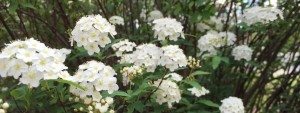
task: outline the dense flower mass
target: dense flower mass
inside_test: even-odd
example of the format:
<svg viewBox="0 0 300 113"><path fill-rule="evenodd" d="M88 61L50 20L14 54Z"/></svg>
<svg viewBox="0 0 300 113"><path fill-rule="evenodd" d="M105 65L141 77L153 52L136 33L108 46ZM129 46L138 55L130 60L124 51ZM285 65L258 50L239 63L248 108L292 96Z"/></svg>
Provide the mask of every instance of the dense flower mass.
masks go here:
<svg viewBox="0 0 300 113"><path fill-rule="evenodd" d="M157 66L160 65L160 58L162 54L162 52L160 48L153 44L144 44L137 46L135 51L133 53L129 54L127 54L123 55L121 61L120 59L120 63L133 63L135 65L140 67L143 66L145 67L147 72L154 72Z"/></svg>
<svg viewBox="0 0 300 113"><path fill-rule="evenodd" d="M229 97L221 101L222 103L222 104L219 108L221 112L222 113L243 113L245 112L244 109L243 103L241 99L236 97Z"/></svg>
<svg viewBox="0 0 300 113"><path fill-rule="evenodd" d="M118 16L113 16L109 18L109 22L113 24L114 25L124 25L124 19L122 17Z"/></svg>
<svg viewBox="0 0 300 113"><path fill-rule="evenodd" d="M62 72L63 74L67 68L63 63L66 59L66 55L70 53L70 50L64 49L52 49L46 46L42 43L32 38L22 41L15 41L9 44L4 48L0 54L0 73L1 77L11 76L15 78L20 80L20 83L29 85L31 87L38 87L40 79L58 79Z"/></svg>
<svg viewBox="0 0 300 113"><path fill-rule="evenodd" d="M182 49L180 49L178 45L167 45L169 46L165 46L160 49L163 51L163 55L161 57L161 61L160 61L162 66L164 66L170 70L171 71L173 71L181 67L185 67L187 64L187 59Z"/></svg>
<svg viewBox="0 0 300 113"><path fill-rule="evenodd" d="M75 95L79 97L83 100L85 104L90 104L94 102L95 104L95 109L97 109L101 112L106 112L111 104L113 103L113 98L109 97L107 97L103 99L101 94L99 93L102 91L106 91L110 94L119 89L118 85L117 84L117 78L115 77L116 73L112 67L104 65L102 62L92 61L90 61L86 63L79 66L79 68L75 74L72 78L71 81L79 83L79 85L83 87L85 89L83 89L73 86L70 87L70 92Z"/></svg>
<svg viewBox="0 0 300 113"><path fill-rule="evenodd" d="M151 11L148 15L148 19L147 17L148 21L149 22L150 22L157 19L163 18L163 14L158 10L153 10L155 11Z"/></svg>
<svg viewBox="0 0 300 113"><path fill-rule="evenodd" d="M279 18L283 19L283 12L279 9L271 7L264 7L257 6L250 8L246 9L244 13L241 17L242 22L244 22L248 25L251 25L259 22L264 23L270 23L268 22L273 21Z"/></svg>
<svg viewBox="0 0 300 113"><path fill-rule="evenodd" d="M111 25L107 20L100 15L87 15L89 16L82 17L76 24L76 25L71 33L71 42L72 44L74 40L80 48L82 45L88 52L89 55L94 55L92 54L100 52L100 50L99 45L100 47L104 47L108 44L111 43L111 40L109 36L113 36L117 34L115 30L115 26Z"/></svg>
<svg viewBox="0 0 300 113"><path fill-rule="evenodd" d="M169 79L165 80L162 80L160 79L156 81L155 80L153 86L158 87L158 89L155 93L156 98L156 102L160 104L167 103L169 108L171 108L173 103L179 103L179 102L181 99L181 95L180 90L177 84Z"/></svg>
<svg viewBox="0 0 300 113"><path fill-rule="evenodd" d="M160 18L162 19L157 19L153 21L154 25L152 29L154 30L154 37L157 38L159 39L157 40L165 40L167 38L170 40L177 41L178 39L178 37L180 37L184 38L183 27L180 22L176 21L176 19L168 18Z"/></svg>
<svg viewBox="0 0 300 113"><path fill-rule="evenodd" d="M125 41L121 41L112 45L113 50L116 51L116 56L120 57L125 52L129 52L133 51L133 48L137 46L136 45L134 42L131 42L127 39L123 40Z"/></svg>
<svg viewBox="0 0 300 113"><path fill-rule="evenodd" d="M232 51L232 55L233 55L235 60L238 60L245 59L246 61L250 61L252 56L253 50L249 47L246 45L239 45L241 46L236 46Z"/></svg>
<svg viewBox="0 0 300 113"><path fill-rule="evenodd" d="M208 31L206 35L202 36L198 41L198 45L197 47L199 48L201 52L206 52L204 51L211 53L209 54L214 54L216 53L216 49L223 46L228 45L233 45L236 40L236 35L230 32L219 32L219 33L215 31Z"/></svg>
<svg viewBox="0 0 300 113"><path fill-rule="evenodd" d="M203 87L199 88L201 89L195 87L187 89L187 90L191 91L191 93L197 97L199 97L205 95L209 93L209 90L208 90Z"/></svg>

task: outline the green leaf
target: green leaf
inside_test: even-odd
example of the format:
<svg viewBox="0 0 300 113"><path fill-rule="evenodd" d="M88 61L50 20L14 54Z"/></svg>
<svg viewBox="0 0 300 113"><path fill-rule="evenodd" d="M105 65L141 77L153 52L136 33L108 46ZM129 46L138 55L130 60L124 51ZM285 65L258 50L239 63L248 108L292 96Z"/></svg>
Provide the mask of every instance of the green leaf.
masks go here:
<svg viewBox="0 0 300 113"><path fill-rule="evenodd" d="M199 83L193 80L184 80L186 81L182 81L184 82L191 85L191 86L195 87L199 89L202 87Z"/></svg>
<svg viewBox="0 0 300 113"><path fill-rule="evenodd" d="M200 71L196 71L189 75L189 76L202 75L206 75L211 73L207 72L199 70Z"/></svg>
<svg viewBox="0 0 300 113"><path fill-rule="evenodd" d="M121 91L116 91L111 94L114 95L115 97L115 95L119 96L128 97L132 97L130 95L125 92Z"/></svg>
<svg viewBox="0 0 300 113"><path fill-rule="evenodd" d="M143 112L144 107L145 107L143 103L141 101L137 101L133 103L133 108L140 112Z"/></svg>
<svg viewBox="0 0 300 113"><path fill-rule="evenodd" d="M64 83L67 84L74 86L77 88L84 90L86 89L82 86L81 86L78 84L74 82L66 80L60 79L52 79L50 80L45 80L48 81L56 81L60 83Z"/></svg>
<svg viewBox="0 0 300 113"><path fill-rule="evenodd" d="M221 62L221 57L217 56L213 57L212 61L212 65L213 69L216 69L219 65Z"/></svg>
<svg viewBox="0 0 300 113"><path fill-rule="evenodd" d="M27 86L24 86L20 87L11 91L10 93L14 98L18 100L25 99L26 97L27 92L28 94L28 87Z"/></svg>
<svg viewBox="0 0 300 113"><path fill-rule="evenodd" d="M203 104L211 107L215 107L218 108L219 106L219 105L209 100L204 99L200 99L198 102L198 103L202 103Z"/></svg>

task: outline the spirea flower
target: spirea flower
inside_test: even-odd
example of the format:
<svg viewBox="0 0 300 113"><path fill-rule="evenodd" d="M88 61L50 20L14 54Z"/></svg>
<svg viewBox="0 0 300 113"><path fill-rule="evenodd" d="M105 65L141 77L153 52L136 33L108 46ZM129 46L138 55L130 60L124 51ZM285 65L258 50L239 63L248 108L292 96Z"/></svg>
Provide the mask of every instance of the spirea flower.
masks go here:
<svg viewBox="0 0 300 113"><path fill-rule="evenodd" d="M203 87L199 88L201 89L195 87L187 89L188 91L192 91L190 92L197 97L199 97L205 95L209 93L209 90L208 90Z"/></svg>
<svg viewBox="0 0 300 113"><path fill-rule="evenodd" d="M244 109L243 103L241 99L236 97L227 97L229 98L223 99L222 102L221 100L222 104L219 108L219 109L221 112L222 113L243 113L245 112Z"/></svg>
<svg viewBox="0 0 300 113"><path fill-rule="evenodd" d="M104 65L102 62L92 61L90 61L86 63L79 66L79 68L73 77L73 81L76 82L87 84L92 84L89 86L94 86L96 91L102 91L104 90L109 92L107 93L112 93L117 90L119 88L117 84L116 85L117 78L115 77L116 73L112 67Z"/></svg>
<svg viewBox="0 0 300 113"><path fill-rule="evenodd" d="M177 82L182 80L183 77L180 75L176 73L170 73L166 75L165 74L165 78L169 79L170 80L177 81Z"/></svg>
<svg viewBox="0 0 300 113"><path fill-rule="evenodd" d="M158 90L154 93L156 97L156 102L160 104L167 103L169 108L171 108L173 103L179 103L179 102L181 99L181 95L180 90L177 84L174 82L168 79L166 80L161 81L161 79L160 79L156 81L155 80L153 86L158 87Z"/></svg>
<svg viewBox="0 0 300 113"><path fill-rule="evenodd" d="M160 58L162 54L162 52L160 48L153 44L144 44L137 46L135 51L133 53L129 54L127 54L123 55L120 61L120 63L132 63L137 66L141 67L145 67L147 72L154 72L157 66L160 65Z"/></svg>
<svg viewBox="0 0 300 113"><path fill-rule="evenodd" d="M232 51L232 56L234 56L234 59L237 60L245 59L246 61L250 61L252 56L253 50L249 47L246 45L242 45L235 47Z"/></svg>
<svg viewBox="0 0 300 113"><path fill-rule="evenodd" d="M42 43L32 38L31 38L24 41L15 41L9 44L7 44L0 54L0 73L1 77L5 77L10 76L14 77L15 79L19 79L20 77L20 81L22 84L26 84L32 87L38 87L39 85L39 81L42 79L56 79L60 77L56 76L61 72L67 69L67 67L62 63L66 60L66 55L70 53L70 50L64 49L53 49L49 48ZM50 77L48 75L54 75Z"/></svg>
<svg viewBox="0 0 300 113"><path fill-rule="evenodd" d="M136 45L134 42L131 42L127 39L123 40L125 41L121 41L112 45L113 50L116 51L116 56L121 57L119 56L123 56L121 55L126 52L130 52L134 50L132 49L137 46Z"/></svg>
<svg viewBox="0 0 300 113"><path fill-rule="evenodd" d="M134 84L131 80L135 78L137 75L142 74L143 70L143 68L138 66L131 66L129 67L125 67L121 70L123 82L123 86L127 86L129 83Z"/></svg>
<svg viewBox="0 0 300 113"><path fill-rule="evenodd" d="M153 10L155 11L151 11L148 15L148 22L150 22L157 19L163 18L163 14L158 10Z"/></svg>
<svg viewBox="0 0 300 113"><path fill-rule="evenodd" d="M113 24L114 25L124 25L124 19L122 17L118 16L113 16L109 18L109 22Z"/></svg>
<svg viewBox="0 0 300 113"><path fill-rule="evenodd" d="M272 7L265 7L255 6L250 8L249 8L244 11L244 13L241 17L242 22L244 22L248 25L251 25L259 22L264 23L262 24L269 23L271 21L273 21L279 18L283 19L283 12L279 9Z"/></svg>
<svg viewBox="0 0 300 113"><path fill-rule="evenodd" d="M236 40L236 35L230 32L219 32L219 33L215 31L208 31L207 34L199 38L198 43L197 47L200 49L201 52L209 52L210 54L214 54L216 53L216 49L223 46L228 45L233 45Z"/></svg>
<svg viewBox="0 0 300 113"><path fill-rule="evenodd" d="M157 40L166 40L167 37L170 40L177 41L178 39L178 37L180 37L184 38L183 27L180 22L176 21L176 19L168 18L160 18L162 19L157 19L153 21L154 25L152 29L154 30L154 37L157 38L159 39Z"/></svg>
<svg viewBox="0 0 300 113"><path fill-rule="evenodd" d="M163 56L162 54L161 59L160 61L161 65L166 67L167 68L171 71L173 71L181 67L185 67L187 64L187 59L182 49L180 49L178 45L167 45L169 46L165 46L160 49L163 51Z"/></svg>
<svg viewBox="0 0 300 113"><path fill-rule="evenodd" d="M111 25L107 20L100 15L87 15L89 16L82 17L76 24L76 25L71 33L71 43L73 46L73 42L74 40L77 44L77 46L82 47L82 46L87 50L89 55L93 55L94 53L98 53L100 50L99 45L100 47L104 47L108 44L111 43L111 40L109 36L113 36L117 34L115 30L115 26Z"/></svg>

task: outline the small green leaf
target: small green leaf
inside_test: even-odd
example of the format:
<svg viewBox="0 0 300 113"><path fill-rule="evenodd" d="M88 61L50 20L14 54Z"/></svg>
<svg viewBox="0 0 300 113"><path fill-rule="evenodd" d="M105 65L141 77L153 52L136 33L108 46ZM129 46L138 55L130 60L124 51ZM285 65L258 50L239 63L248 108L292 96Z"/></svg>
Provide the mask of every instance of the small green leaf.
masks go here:
<svg viewBox="0 0 300 113"><path fill-rule="evenodd" d="M196 71L189 75L189 76L202 75L206 75L211 73L207 72L199 70L200 71Z"/></svg>
<svg viewBox="0 0 300 113"><path fill-rule="evenodd" d="M119 96L128 97L132 97L130 95L125 92L121 91L115 91L115 93L114 91L112 95L114 95L115 97L115 95Z"/></svg>
<svg viewBox="0 0 300 113"><path fill-rule="evenodd" d="M28 91L28 87L27 86L24 86L20 87L11 91L10 93L14 98L18 100L21 99L25 99L26 95Z"/></svg>
<svg viewBox="0 0 300 113"><path fill-rule="evenodd" d="M219 105L209 100L203 99L199 100L198 102L211 107L215 107L218 108L219 106Z"/></svg>
<svg viewBox="0 0 300 113"><path fill-rule="evenodd" d="M221 57L217 56L213 57L212 61L212 65L213 69L216 69L219 65L221 62Z"/></svg>
<svg viewBox="0 0 300 113"><path fill-rule="evenodd" d="M185 80L184 82L191 85L191 86L195 87L199 89L202 87L199 83L193 80Z"/></svg>

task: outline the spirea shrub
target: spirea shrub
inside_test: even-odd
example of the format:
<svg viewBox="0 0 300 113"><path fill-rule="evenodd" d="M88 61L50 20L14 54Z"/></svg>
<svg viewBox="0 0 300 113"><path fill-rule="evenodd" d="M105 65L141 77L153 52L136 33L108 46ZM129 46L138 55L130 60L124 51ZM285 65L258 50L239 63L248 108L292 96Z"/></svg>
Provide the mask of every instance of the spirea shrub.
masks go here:
<svg viewBox="0 0 300 113"><path fill-rule="evenodd" d="M273 22L280 22L284 17L283 11L275 7L247 6L221 0L214 2L208 1L202 4L195 1L190 3L171 6L169 2L161 1L165 6L154 7L155 2L145 1L146 6L142 6L136 9L131 6L121 5L117 8L109 5L105 6L100 2L79 1L65 2L70 7L80 7L75 2L85 3L92 7L98 4L97 11L89 11L89 13L73 15L62 19L63 23L73 19L64 33L69 33L69 46L63 48L59 46L55 49L39 36L17 40L7 43L0 52L0 87L2 88L0 96L0 113L14 112L39 113L63 113L79 112L86 113L121 113L146 112L183 113L187 112L196 113L208 112L221 113L242 113L257 110L252 108L247 109L247 105L257 104L257 101L250 101L254 98L248 95L259 93L254 89L243 90L256 83L257 73L262 72L279 77L287 73L295 73L300 70L299 63L293 57L299 57L299 51L297 55L287 50L277 57L269 57L281 65L274 68L268 64L272 61L263 58L268 56L256 51L264 50L264 46L272 37L262 37L263 30L271 28ZM182 5L186 5L189 11L198 11L197 7L203 7L203 11L197 17L198 12L185 14ZM286 65L299 66L294 70L286 70ZM263 69L264 66L273 68L274 74ZM269 78L263 78L255 84L259 86ZM276 43L274 49L281 51L278 47L282 45ZM261 38L266 38L260 43L254 43ZM221 6L226 3L231 4L231 8L227 6ZM276 36L276 31L270 31L272 35ZM116 10L116 13L106 13L112 10ZM117 5L121 3L116 1L111 4ZM255 81L246 81L251 77ZM276 87L270 84L263 84L271 87ZM60 29L52 28L53 32ZM252 71L256 74L246 74ZM173 10L167 10L163 8L170 8ZM138 1L132 2L139 5ZM267 54L276 54L271 52ZM68 16L69 10L66 11ZM225 11L215 12L219 10ZM246 83L241 85L238 83Z"/></svg>

